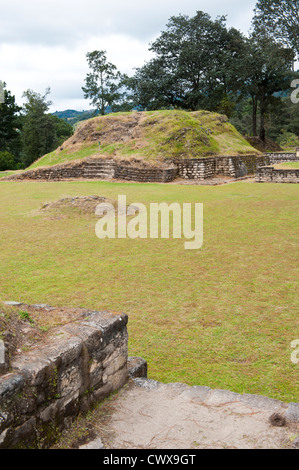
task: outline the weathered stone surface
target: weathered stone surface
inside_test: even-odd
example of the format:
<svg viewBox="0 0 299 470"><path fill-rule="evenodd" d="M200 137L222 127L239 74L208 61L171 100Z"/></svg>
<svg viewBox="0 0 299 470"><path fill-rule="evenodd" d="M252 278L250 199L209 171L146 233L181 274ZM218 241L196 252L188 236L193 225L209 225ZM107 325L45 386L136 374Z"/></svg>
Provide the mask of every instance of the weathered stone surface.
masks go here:
<svg viewBox="0 0 299 470"><path fill-rule="evenodd" d="M55 330L45 344L35 347L25 354L14 358L11 364L13 372L0 377L0 448L12 448L34 446L49 446L57 431L66 428L80 411L87 411L94 403L108 396L111 392L120 388L128 381L127 362L128 336L126 327L128 319L126 315L113 312L89 312L79 320Z"/></svg>
<svg viewBox="0 0 299 470"><path fill-rule="evenodd" d="M280 409L285 406L284 403L279 400L274 399L258 395L252 394L241 394L243 395L239 395L239 400L247 405L262 409L271 411L275 411Z"/></svg>
<svg viewBox="0 0 299 470"><path fill-rule="evenodd" d="M151 389L155 389L160 387L164 385L163 384L157 381L150 379L145 378L141 378L137 377L139 378L133 378L134 383L139 387L144 388Z"/></svg>
<svg viewBox="0 0 299 470"><path fill-rule="evenodd" d="M226 390L216 389L212 389L207 395L205 399L205 403L216 405L217 404L233 402L238 400L239 395L235 392L233 392Z"/></svg>
<svg viewBox="0 0 299 470"><path fill-rule="evenodd" d="M285 414L285 419L286 417L287 421L292 422L299 423L299 404L297 403L290 403Z"/></svg>
<svg viewBox="0 0 299 470"><path fill-rule="evenodd" d="M138 377L147 378L147 361L140 357L136 357L132 356L128 358L128 371L130 376L136 378Z"/></svg>
<svg viewBox="0 0 299 470"><path fill-rule="evenodd" d="M185 396L190 399L200 403L205 401L206 398L211 389L209 388L211 387L203 386L192 386L194 387L190 387L184 391L183 391L182 395Z"/></svg>
<svg viewBox="0 0 299 470"><path fill-rule="evenodd" d="M256 172L255 177L255 181L259 183L286 183L299 184L299 169L276 169L273 167L260 167Z"/></svg>
<svg viewBox="0 0 299 470"><path fill-rule="evenodd" d="M100 438L98 438L92 441L87 444L80 446L79 449L103 449L105 448L103 443L102 442Z"/></svg>
<svg viewBox="0 0 299 470"><path fill-rule="evenodd" d="M24 379L23 375L15 374L16 373L11 373L0 377L0 409L6 404L10 402L14 398L16 394L20 393L25 383L25 379Z"/></svg>
<svg viewBox="0 0 299 470"><path fill-rule="evenodd" d="M26 355L19 357L12 361L12 366L13 370L21 373L26 379L32 385L36 386L42 384L46 379L47 373L51 364L49 360L45 356L43 357L37 353L37 354Z"/></svg>
<svg viewBox="0 0 299 470"><path fill-rule="evenodd" d="M9 371L10 367L10 363L9 354L4 342L1 338L0 341L0 375L3 375Z"/></svg>

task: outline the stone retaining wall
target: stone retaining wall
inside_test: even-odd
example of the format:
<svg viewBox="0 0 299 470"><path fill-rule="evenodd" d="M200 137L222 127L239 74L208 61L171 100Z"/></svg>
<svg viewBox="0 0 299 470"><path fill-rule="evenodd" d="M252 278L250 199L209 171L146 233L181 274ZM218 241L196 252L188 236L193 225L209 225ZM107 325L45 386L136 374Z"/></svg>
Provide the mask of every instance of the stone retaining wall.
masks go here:
<svg viewBox="0 0 299 470"><path fill-rule="evenodd" d="M79 178L92 179L109 179L114 178L115 168L115 163L113 160L93 159L88 159L77 162L56 165L49 167L42 167L29 170L10 176L5 179L12 180L21 180L25 179L40 180L50 180L57 181L65 179L75 179Z"/></svg>
<svg viewBox="0 0 299 470"><path fill-rule="evenodd" d="M39 180L49 180L56 181L68 179L95 179L99 180L116 179L145 182L169 182L176 178L177 174L177 168L172 164L165 168L156 168L145 164L141 165L136 165L128 163L119 163L111 159L106 160L97 158L91 158L78 162L73 162L65 164L55 165L51 167L43 167L25 171L18 174L13 175L6 178L8 180L22 180L26 179Z"/></svg>
<svg viewBox="0 0 299 470"><path fill-rule="evenodd" d="M114 178L116 179L132 181L145 182L164 182L164 183L173 181L177 176L178 172L176 167L163 169L159 168L134 168L133 166L125 165L116 165L115 168Z"/></svg>
<svg viewBox="0 0 299 470"><path fill-rule="evenodd" d="M40 180L51 180L56 181L68 179L77 179L81 178L102 180L115 179L144 182L160 182L165 183L170 182L179 177L187 179L208 179L219 176L223 176L233 178L239 178L244 176L253 174L258 167L269 164L270 162L268 156L244 155L245 156L211 157L207 158L176 161L168 159L159 167L153 167L143 162L134 163L130 162L118 162L111 159L89 158L78 162L74 162L29 170L9 176L4 180L21 180L25 179Z"/></svg>
<svg viewBox="0 0 299 470"><path fill-rule="evenodd" d="M245 155L243 156L219 157L204 158L200 159L185 160L176 162L178 169L178 176L188 179L208 179L217 176L222 176L234 178L239 178L248 175L253 175L258 167L269 164L268 156Z"/></svg>
<svg viewBox="0 0 299 470"><path fill-rule="evenodd" d="M68 427L80 411L87 411L94 403L102 400L115 390L119 389L128 381L127 352L128 343L127 324L128 319L126 315L107 312L84 311L84 318L57 329L52 334L48 342L14 358L11 363L11 372L0 377L0 449L23 448L45 448L52 444L59 432Z"/></svg>
<svg viewBox="0 0 299 470"><path fill-rule="evenodd" d="M276 169L273 167L262 167L257 170L255 177L255 181L261 183L299 183L299 169Z"/></svg>
<svg viewBox="0 0 299 470"><path fill-rule="evenodd" d="M299 161L299 156L297 156L297 153L290 152L286 152L284 153L268 153L267 156L269 159L269 163L270 165L287 162L294 162Z"/></svg>

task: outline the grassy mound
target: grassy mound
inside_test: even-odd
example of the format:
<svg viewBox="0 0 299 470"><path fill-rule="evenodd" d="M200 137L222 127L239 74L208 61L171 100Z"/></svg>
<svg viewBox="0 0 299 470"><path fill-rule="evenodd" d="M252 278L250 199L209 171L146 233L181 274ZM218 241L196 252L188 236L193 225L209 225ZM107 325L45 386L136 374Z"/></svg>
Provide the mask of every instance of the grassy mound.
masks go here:
<svg viewBox="0 0 299 470"><path fill-rule="evenodd" d="M258 150L254 149L228 121L228 117L205 111L188 112L163 110L164 111L142 112L116 113L90 119L81 123L73 135L64 144L54 151L45 155L32 164L30 168L45 166L50 166L92 156L97 156L107 158L144 160L152 163L162 161L166 158L199 158L216 155L228 155L259 154Z"/></svg>

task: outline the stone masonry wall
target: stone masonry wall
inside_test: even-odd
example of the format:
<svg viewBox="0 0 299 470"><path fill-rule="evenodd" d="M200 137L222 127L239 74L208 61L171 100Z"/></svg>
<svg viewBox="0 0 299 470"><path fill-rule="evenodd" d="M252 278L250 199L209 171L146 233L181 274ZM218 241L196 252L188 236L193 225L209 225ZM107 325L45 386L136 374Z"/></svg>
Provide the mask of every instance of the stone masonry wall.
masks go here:
<svg viewBox="0 0 299 470"><path fill-rule="evenodd" d="M255 177L255 182L266 183L299 183L299 169L276 169L273 167L262 167L257 170Z"/></svg>
<svg viewBox="0 0 299 470"><path fill-rule="evenodd" d="M126 327L128 319L126 315L107 312L84 311L84 318L56 329L47 343L12 359L10 373L0 376L0 449L25 448L45 448L52 444L58 432L68 427L79 412L88 410L93 404L105 398L113 391L121 388L128 381L127 352L128 336Z"/></svg>
<svg viewBox="0 0 299 470"><path fill-rule="evenodd" d="M137 168L133 166L129 165L120 165L116 164L115 169L114 178L123 180L143 182L169 182L174 180L177 176L177 168L168 168L164 169L160 168Z"/></svg>
<svg viewBox="0 0 299 470"><path fill-rule="evenodd" d="M115 162L112 160L94 159L90 158L82 161L56 165L49 167L42 167L25 171L7 178L9 180L21 180L25 179L40 180L51 180L58 181L64 179L75 179L79 178L94 179L107 179L114 178L115 166Z"/></svg>
<svg viewBox="0 0 299 470"><path fill-rule="evenodd" d="M186 179L205 179L212 178L216 176L224 176L233 178L237 178L252 174L253 175L258 167L269 163L267 156L246 155L242 156L220 157L203 158L199 159L185 160L176 162L178 167L178 175Z"/></svg>
<svg viewBox="0 0 299 470"><path fill-rule="evenodd" d="M29 170L9 176L5 180L22 180L24 179L57 181L67 179L80 179L78 178L103 180L110 179L115 179L144 182L170 182L179 177L187 179L207 179L219 176L223 176L233 178L239 178L248 175L253 175L258 167L270 164L269 156L246 155L240 156L210 157L206 158L175 161L168 159L159 167L152 167L144 163L140 162L136 164L128 162L117 162L111 159L89 158L78 162L74 162Z"/></svg>
<svg viewBox="0 0 299 470"><path fill-rule="evenodd" d="M25 179L40 180L50 180L57 181L65 179L75 179L79 178L90 179L99 179L103 180L110 179L120 179L132 181L149 182L165 182L172 181L177 175L177 168L172 164L165 168L158 168L143 164L142 166L128 163L119 163L111 159L106 160L97 158L91 158L78 162L73 162L65 164L55 165L51 167L43 167L25 171L7 178L7 180L21 180Z"/></svg>
<svg viewBox="0 0 299 470"><path fill-rule="evenodd" d="M297 153L290 152L287 152L283 153L268 153L267 155L269 159L269 163L270 165L282 163L287 162L292 162L299 161L299 156L297 156Z"/></svg>

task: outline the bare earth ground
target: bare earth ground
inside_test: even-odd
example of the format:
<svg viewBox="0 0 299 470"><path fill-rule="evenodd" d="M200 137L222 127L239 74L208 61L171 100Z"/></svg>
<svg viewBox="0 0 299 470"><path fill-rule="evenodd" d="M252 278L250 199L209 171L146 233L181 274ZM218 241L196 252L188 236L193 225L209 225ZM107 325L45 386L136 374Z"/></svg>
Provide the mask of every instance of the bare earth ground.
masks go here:
<svg viewBox="0 0 299 470"><path fill-rule="evenodd" d="M222 390L212 390L207 387L192 387L182 384L161 384L154 381L143 379L135 379L135 383L132 381L116 395L102 410L102 418L94 422L93 430L97 432L92 443L79 448L102 448L97 444L102 441L105 449L280 449L295 448L294 443L298 437L298 426L293 424L280 427L273 426L269 421L269 417L278 411L283 415L286 406L278 401L252 395L241 395ZM244 402L239 398L244 396ZM95 440L100 437L100 441Z"/></svg>

